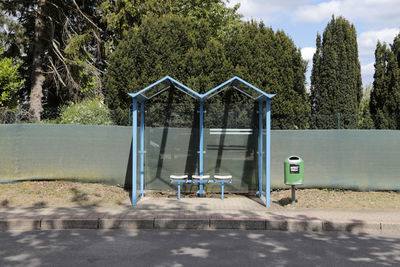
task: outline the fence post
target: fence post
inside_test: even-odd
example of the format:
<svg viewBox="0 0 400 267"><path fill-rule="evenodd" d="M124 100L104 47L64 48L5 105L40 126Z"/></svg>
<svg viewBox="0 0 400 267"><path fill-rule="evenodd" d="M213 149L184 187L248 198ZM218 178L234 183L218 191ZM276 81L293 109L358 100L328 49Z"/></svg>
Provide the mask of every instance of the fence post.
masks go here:
<svg viewBox="0 0 400 267"><path fill-rule="evenodd" d="M17 116L17 123L20 123L21 119L21 106L18 100L18 109L17 113L18 111Z"/></svg>
<svg viewBox="0 0 400 267"><path fill-rule="evenodd" d="M338 129L342 128L341 127L340 123L341 125L341 114L339 111L337 114L337 121Z"/></svg>

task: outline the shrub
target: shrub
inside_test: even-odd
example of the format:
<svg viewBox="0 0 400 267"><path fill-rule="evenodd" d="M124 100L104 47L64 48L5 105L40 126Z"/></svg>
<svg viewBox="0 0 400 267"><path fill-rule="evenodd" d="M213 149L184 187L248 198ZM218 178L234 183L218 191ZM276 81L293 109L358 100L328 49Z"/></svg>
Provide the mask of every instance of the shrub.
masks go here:
<svg viewBox="0 0 400 267"><path fill-rule="evenodd" d="M0 107L15 107L16 105L17 90L22 86L25 81L20 75L18 71L20 65L13 62L12 58L2 57L3 51L0 47Z"/></svg>
<svg viewBox="0 0 400 267"><path fill-rule="evenodd" d="M107 106L103 104L102 100L98 99L84 99L83 101L68 106L64 106L61 108L60 115L59 119L55 120L54 122L62 124L76 124L99 125L111 125L112 121L110 115L110 111Z"/></svg>

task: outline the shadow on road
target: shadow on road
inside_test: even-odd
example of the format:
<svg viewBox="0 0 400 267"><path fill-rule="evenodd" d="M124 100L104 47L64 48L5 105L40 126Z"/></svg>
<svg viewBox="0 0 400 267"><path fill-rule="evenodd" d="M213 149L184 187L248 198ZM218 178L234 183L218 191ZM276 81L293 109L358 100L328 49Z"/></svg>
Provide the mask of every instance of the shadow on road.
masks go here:
<svg viewBox="0 0 400 267"><path fill-rule="evenodd" d="M177 230L165 231L107 231L81 230L67 231L43 231L0 233L1 240L0 247L0 266L45 266L49 265L66 266L110 266L114 265L125 266L232 266L256 265L254 264L277 266L352 266L356 265L371 266L383 265L390 266L398 266L400 262L400 237L376 236L364 234L334 233L299 233L285 232L217 230L213 231L181 231Z"/></svg>

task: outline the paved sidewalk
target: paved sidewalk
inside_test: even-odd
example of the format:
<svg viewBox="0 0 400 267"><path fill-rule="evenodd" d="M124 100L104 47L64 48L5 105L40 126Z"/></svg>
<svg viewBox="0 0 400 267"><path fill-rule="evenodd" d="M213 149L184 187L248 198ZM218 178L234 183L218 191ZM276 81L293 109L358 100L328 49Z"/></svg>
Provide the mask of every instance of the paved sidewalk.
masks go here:
<svg viewBox="0 0 400 267"><path fill-rule="evenodd" d="M231 196L222 200L218 198L183 198L179 201L175 198L158 198L146 197L140 200L137 207L132 207L129 202L114 207L72 207L20 208L4 207L0 208L0 231L26 230L77 229L207 229L211 230L216 229L279 230L286 231L343 231L355 233L361 232L378 233L400 233L400 210L372 210L366 209L362 210L334 209L329 210L315 209L302 209L287 207L282 207L273 202L271 207L266 208L263 200L241 196Z"/></svg>

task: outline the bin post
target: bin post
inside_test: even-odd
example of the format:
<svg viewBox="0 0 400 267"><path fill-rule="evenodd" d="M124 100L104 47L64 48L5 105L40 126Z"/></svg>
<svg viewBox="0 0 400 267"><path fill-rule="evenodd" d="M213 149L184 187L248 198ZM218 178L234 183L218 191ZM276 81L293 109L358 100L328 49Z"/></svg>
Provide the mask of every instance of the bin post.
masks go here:
<svg viewBox="0 0 400 267"><path fill-rule="evenodd" d="M291 191L292 195L291 193L292 199L292 204L295 204L296 200L295 202L295 185L291 185Z"/></svg>

